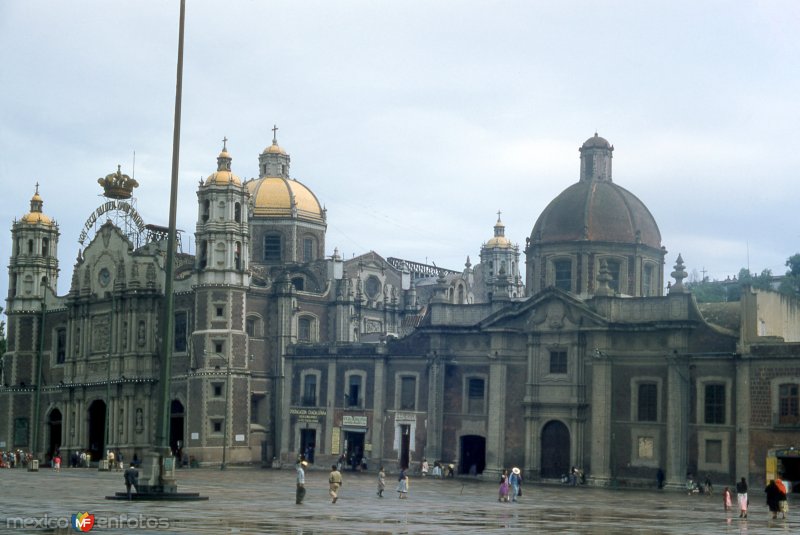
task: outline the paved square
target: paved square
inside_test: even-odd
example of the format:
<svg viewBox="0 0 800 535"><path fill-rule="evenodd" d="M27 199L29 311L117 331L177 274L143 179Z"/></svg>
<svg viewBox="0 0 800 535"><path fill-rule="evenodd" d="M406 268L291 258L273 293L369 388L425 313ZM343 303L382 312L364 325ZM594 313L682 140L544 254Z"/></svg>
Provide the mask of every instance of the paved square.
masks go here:
<svg viewBox="0 0 800 535"><path fill-rule="evenodd" d="M0 533L76 533L68 524L72 515L87 512L95 516L94 533L154 533L241 534L274 533L308 534L461 533L484 534L532 533L707 534L800 532L800 513L793 509L788 520L770 520L762 489L752 489L750 519L739 521L737 512L724 513L719 492L710 497L671 492L596 489L585 487L523 485L523 495L518 503L497 503L497 484L466 479L437 480L412 477L409 500L398 500L393 474L387 474L387 490L383 499L376 496L376 474L345 472L339 503L332 505L327 494L327 470L312 468L306 474L307 497L302 505L294 504L294 470L266 470L255 468L230 468L225 471L210 469L193 469L178 471L179 490L209 496L208 502L122 502L105 500L105 496L124 489L122 472L99 472L93 469L63 469L60 474L47 469L35 474L21 469L0 470Z"/></svg>

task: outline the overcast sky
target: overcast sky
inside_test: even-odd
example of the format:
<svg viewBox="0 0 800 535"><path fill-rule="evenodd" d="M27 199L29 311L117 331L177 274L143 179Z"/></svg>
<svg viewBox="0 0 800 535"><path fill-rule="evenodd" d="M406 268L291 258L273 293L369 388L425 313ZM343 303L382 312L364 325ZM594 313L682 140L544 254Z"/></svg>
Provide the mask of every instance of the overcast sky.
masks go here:
<svg viewBox="0 0 800 535"><path fill-rule="evenodd" d="M187 0L178 222L187 252L193 252L198 180L212 173L225 135L235 171L242 179L258 176L257 157L271 142L273 124L278 124L278 143L292 156L292 175L315 193L328 212L327 255L337 247L345 259L369 251L461 270L468 255L476 264L481 244L491 238L499 209L509 238L523 249L538 215L551 200L579 178L579 146L596 131L614 145L613 181L638 196L656 217L667 253L667 274L681 252L688 269L721 280L745 267L784 274L786 258L800 251L797 215L800 152L794 143L800 123L800 2L497 1ZM0 205L0 255L9 262L11 221L26 214L37 181L46 212L60 224L58 294L68 291L83 222L102 201L97 179L117 169L131 175L135 156L138 209L147 223L167 225L177 56L179 0L5 0L0 3L0 180L3 186ZM7 275L2 275L0 293L7 295Z"/></svg>

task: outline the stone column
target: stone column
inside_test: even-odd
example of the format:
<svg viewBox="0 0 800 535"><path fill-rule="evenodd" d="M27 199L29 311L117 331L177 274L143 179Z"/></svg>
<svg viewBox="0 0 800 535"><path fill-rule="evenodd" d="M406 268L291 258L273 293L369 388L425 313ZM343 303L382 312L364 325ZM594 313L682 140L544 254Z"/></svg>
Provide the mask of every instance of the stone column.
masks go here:
<svg viewBox="0 0 800 535"><path fill-rule="evenodd" d="M665 486L673 488L684 488L687 472L687 452L689 407L689 369L686 357L673 356L669 359L666 390L667 399L666 408L666 461Z"/></svg>
<svg viewBox="0 0 800 535"><path fill-rule="evenodd" d="M753 480L750 473L750 460L749 456L750 448L749 422L751 401L750 396L750 378L751 368L749 359L738 356L736 363L736 381L734 394L736 419L735 420L735 477L737 481L742 477L746 477L748 481Z"/></svg>
<svg viewBox="0 0 800 535"><path fill-rule="evenodd" d="M507 368L504 363L494 361L490 366L489 389L489 403L486 458L486 472L499 474L503 470L504 458L505 437L504 433L506 416L505 404L506 378Z"/></svg>
<svg viewBox="0 0 800 535"><path fill-rule="evenodd" d="M291 406L291 401L292 387L294 383L292 379L293 375L294 363L292 359L286 359L284 366L284 384L283 399L282 403L284 412L282 416L280 424L281 428L281 439L279 452L288 454L289 450L290 436L291 429L290 424L291 418L288 413ZM297 460L292 460L293 463Z"/></svg>
<svg viewBox="0 0 800 535"><path fill-rule="evenodd" d="M382 357L375 360L375 372L373 389L374 395L373 411L371 435L372 451L372 459L373 463L383 464L383 426L385 407L386 380L385 375L385 361Z"/></svg>
<svg viewBox="0 0 800 535"><path fill-rule="evenodd" d="M331 455L339 455L339 451L334 452L332 449L334 420L334 414L337 405L336 378L337 367L335 359L328 362L327 377L327 395L325 425L325 452Z"/></svg>
<svg viewBox="0 0 800 535"><path fill-rule="evenodd" d="M591 407L591 452L590 456L591 466L591 478L596 481L598 485L605 485L609 483L613 476L611 468L612 458L611 451L615 446L612 442L612 398L609 394L612 390L612 366L609 358L597 351L591 364L592 382Z"/></svg>
<svg viewBox="0 0 800 535"><path fill-rule="evenodd" d="M425 458L430 459L440 459L442 456L442 445L444 378L444 369L445 365L438 356L435 356L429 363L429 381L428 390L426 442L425 450Z"/></svg>

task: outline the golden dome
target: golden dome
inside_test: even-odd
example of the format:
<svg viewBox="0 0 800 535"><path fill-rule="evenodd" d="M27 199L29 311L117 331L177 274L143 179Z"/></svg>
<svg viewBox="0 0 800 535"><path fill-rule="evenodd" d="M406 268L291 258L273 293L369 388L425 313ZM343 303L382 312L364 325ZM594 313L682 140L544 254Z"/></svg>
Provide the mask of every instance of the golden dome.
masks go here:
<svg viewBox="0 0 800 535"><path fill-rule="evenodd" d="M217 158L218 167L217 171L211 174L205 181L205 185L224 185L233 184L237 186L242 186L241 180L231 171L231 166L232 158L226 148L227 138L223 138L223 148Z"/></svg>
<svg viewBox="0 0 800 535"><path fill-rule="evenodd" d="M246 183L252 199L254 217L293 217L295 209L297 218L310 220L318 222L324 222L323 210L315 195L303 184L293 179L278 177L264 177Z"/></svg>
<svg viewBox="0 0 800 535"><path fill-rule="evenodd" d="M490 247L509 248L513 246L509 239L505 237L505 227L500 218L501 212L498 210L498 219L494 227L494 237L486 242L486 247Z"/></svg>
<svg viewBox="0 0 800 535"><path fill-rule="evenodd" d="M276 140L273 140L273 142L271 145L264 149L263 153L274 154L280 154L284 155L287 153L278 145Z"/></svg>
<svg viewBox="0 0 800 535"><path fill-rule="evenodd" d="M38 184L37 182L35 192L30 202L31 211L21 218L21 222L31 224L40 224L50 226L54 223L51 218L43 213L42 212L43 201L38 192Z"/></svg>
<svg viewBox="0 0 800 535"><path fill-rule="evenodd" d="M506 248L511 247L511 242L504 236L498 236L494 237L487 241L486 246L489 247L497 247Z"/></svg>
<svg viewBox="0 0 800 535"><path fill-rule="evenodd" d="M237 186L241 186L241 182L238 176L237 176L230 171L217 171L208 176L205 182L205 185L226 185L232 183Z"/></svg>

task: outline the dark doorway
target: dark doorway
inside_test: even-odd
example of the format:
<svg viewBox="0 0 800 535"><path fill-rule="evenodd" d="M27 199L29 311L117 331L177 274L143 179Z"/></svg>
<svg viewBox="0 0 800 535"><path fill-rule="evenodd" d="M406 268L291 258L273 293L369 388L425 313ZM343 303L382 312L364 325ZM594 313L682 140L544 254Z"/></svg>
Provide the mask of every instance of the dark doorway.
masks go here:
<svg viewBox="0 0 800 535"><path fill-rule="evenodd" d="M484 437L473 435L466 435L461 437L460 442L460 463L458 468L459 474L467 474L476 475L482 473L485 468L485 448L486 442Z"/></svg>
<svg viewBox="0 0 800 535"><path fill-rule="evenodd" d="M410 463L410 425L400 425L401 435L401 441L400 464L401 467L407 469Z"/></svg>
<svg viewBox="0 0 800 535"><path fill-rule="evenodd" d="M300 452L306 461L313 464L316 445L316 429L300 429Z"/></svg>
<svg viewBox="0 0 800 535"><path fill-rule="evenodd" d="M106 403L101 400L95 400L90 405L88 409L89 431L88 435L89 443L88 448L92 461L98 461L103 458L103 453L105 448L106 424Z"/></svg>
<svg viewBox="0 0 800 535"><path fill-rule="evenodd" d="M559 478L570 471L570 436L569 431L565 424L559 421L551 421L546 424L542 430L541 443L541 478Z"/></svg>
<svg viewBox="0 0 800 535"><path fill-rule="evenodd" d="M60 448L62 440L62 415L59 409L55 408L50 413L48 418L49 440L47 454L51 458Z"/></svg>
<svg viewBox="0 0 800 535"><path fill-rule="evenodd" d="M778 465L779 477L783 480L791 482L792 486L791 493L800 493L800 457L796 455L788 456L781 456L779 452L778 457Z"/></svg>
<svg viewBox="0 0 800 535"><path fill-rule="evenodd" d="M346 465L351 467L351 469L356 470L360 465L364 450L364 439L365 433L360 432L344 431L345 447Z"/></svg>
<svg viewBox="0 0 800 535"><path fill-rule="evenodd" d="M169 443L171 449L179 460L182 459L182 449L184 445L184 406L179 400L175 399L171 401L170 416L170 432Z"/></svg>

